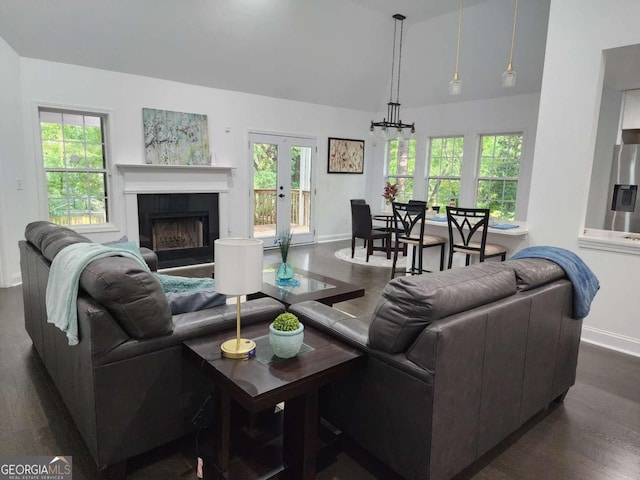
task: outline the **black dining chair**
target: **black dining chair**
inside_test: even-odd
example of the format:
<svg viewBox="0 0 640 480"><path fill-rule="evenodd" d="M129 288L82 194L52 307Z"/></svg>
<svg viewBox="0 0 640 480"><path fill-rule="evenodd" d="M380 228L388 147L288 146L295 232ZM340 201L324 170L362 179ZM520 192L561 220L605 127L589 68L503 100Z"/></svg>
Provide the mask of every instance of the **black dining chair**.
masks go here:
<svg viewBox="0 0 640 480"><path fill-rule="evenodd" d="M361 238L365 240L366 256L366 261L369 262L369 256L374 252L374 240L378 239L382 240L382 246L377 249L386 251L387 259L391 259L391 232L387 231L377 230L373 228L370 206L366 204L351 203L352 223L352 240L351 247L352 253L351 258L353 258L355 253L355 244L356 238Z"/></svg>
<svg viewBox="0 0 640 480"><path fill-rule="evenodd" d="M412 246L412 261L411 268L407 271L412 274L420 274L430 271L423 269L423 249L440 246L440 271L444 270L444 248L447 240L443 237L435 235L425 234L424 230L427 207L425 202L413 201L414 202L405 204L396 202L393 203L393 208L395 228L395 239L391 278L395 277L397 259L399 248L406 246ZM418 264L416 268L416 256Z"/></svg>
<svg viewBox="0 0 640 480"><path fill-rule="evenodd" d="M465 265L469 266L471 255L479 256L479 262L483 262L487 258L500 256L503 262L506 258L506 248L500 245L487 243L487 235L490 213L489 209L451 207L447 207L447 218L449 238L449 246L448 269L452 268L452 262L454 253L462 253L466 255Z"/></svg>

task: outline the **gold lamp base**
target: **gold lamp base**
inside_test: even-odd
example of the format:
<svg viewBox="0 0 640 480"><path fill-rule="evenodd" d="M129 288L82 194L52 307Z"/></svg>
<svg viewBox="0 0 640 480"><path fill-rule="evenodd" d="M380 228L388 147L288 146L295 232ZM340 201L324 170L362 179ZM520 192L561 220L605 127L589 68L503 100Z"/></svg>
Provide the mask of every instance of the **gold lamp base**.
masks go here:
<svg viewBox="0 0 640 480"><path fill-rule="evenodd" d="M228 358L237 359L248 358L253 351L255 351L256 345L254 341L247 339L241 339L233 338L222 343L221 348L222 356Z"/></svg>

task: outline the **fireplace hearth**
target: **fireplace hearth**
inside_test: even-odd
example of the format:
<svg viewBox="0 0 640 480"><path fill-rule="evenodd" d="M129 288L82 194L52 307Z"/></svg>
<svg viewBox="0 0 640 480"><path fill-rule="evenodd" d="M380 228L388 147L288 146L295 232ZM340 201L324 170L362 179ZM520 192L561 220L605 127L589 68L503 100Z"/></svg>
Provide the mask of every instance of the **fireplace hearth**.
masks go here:
<svg viewBox="0 0 640 480"><path fill-rule="evenodd" d="M140 245L154 250L158 257L158 268L166 268L214 262L213 249L214 242L219 236L219 220L218 193L163 193L159 194L137 194L139 237Z"/></svg>

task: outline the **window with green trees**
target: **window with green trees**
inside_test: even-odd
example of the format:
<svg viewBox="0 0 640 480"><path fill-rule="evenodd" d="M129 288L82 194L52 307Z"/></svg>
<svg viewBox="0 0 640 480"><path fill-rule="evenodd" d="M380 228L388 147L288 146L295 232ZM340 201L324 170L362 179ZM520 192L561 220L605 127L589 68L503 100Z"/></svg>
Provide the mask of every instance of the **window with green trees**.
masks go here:
<svg viewBox="0 0 640 480"><path fill-rule="evenodd" d="M108 222L108 207L105 133L106 115L92 113L40 108L39 112L43 163L47 182L48 204L50 221L62 225L82 225L103 224Z"/></svg>
<svg viewBox="0 0 640 480"><path fill-rule="evenodd" d="M433 137L430 139L429 158L429 163L427 181L427 204L430 206L438 205L443 209L453 201L457 206L459 202L464 142L464 137L460 136L458 137Z"/></svg>
<svg viewBox="0 0 640 480"><path fill-rule="evenodd" d="M478 177L477 206L481 208L489 208L491 216L511 220L515 218L516 199L521 158L523 133L513 133L515 134L481 135L481 148Z"/></svg>
<svg viewBox="0 0 640 480"><path fill-rule="evenodd" d="M416 147L415 139L405 140L396 140L388 141L387 162L387 180L392 184L398 184L398 192L395 201L404 203L413 198L414 184L414 178Z"/></svg>

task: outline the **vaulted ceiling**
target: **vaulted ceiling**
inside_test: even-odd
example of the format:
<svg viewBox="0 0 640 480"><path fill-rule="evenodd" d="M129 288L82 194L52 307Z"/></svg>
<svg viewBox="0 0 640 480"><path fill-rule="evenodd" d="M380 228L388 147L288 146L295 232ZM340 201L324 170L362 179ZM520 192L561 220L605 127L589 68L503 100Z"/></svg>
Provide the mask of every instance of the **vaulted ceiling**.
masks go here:
<svg viewBox="0 0 640 480"><path fill-rule="evenodd" d="M541 84L550 0L520 0L518 12L513 65L518 74L516 87L508 89L501 86L500 79L509 57L515 0L464 0L459 69L463 84L462 96L448 96L448 83L454 74L459 3L455 0L64 0L47 1L2 0L0 4L0 35L20 56L86 66L268 96L369 111L381 111L389 99L391 82L391 60L394 22L392 14L405 14L400 100L404 108L452 102L538 92Z"/></svg>

